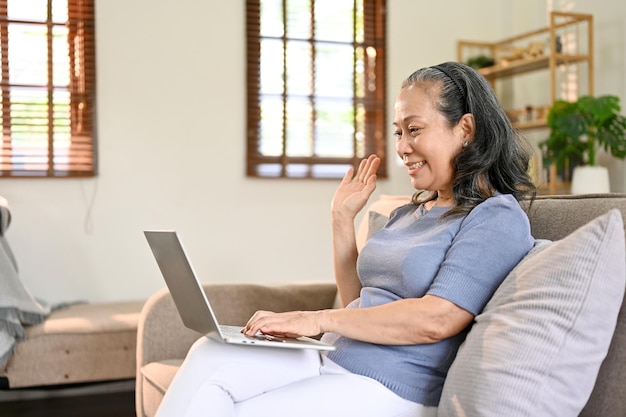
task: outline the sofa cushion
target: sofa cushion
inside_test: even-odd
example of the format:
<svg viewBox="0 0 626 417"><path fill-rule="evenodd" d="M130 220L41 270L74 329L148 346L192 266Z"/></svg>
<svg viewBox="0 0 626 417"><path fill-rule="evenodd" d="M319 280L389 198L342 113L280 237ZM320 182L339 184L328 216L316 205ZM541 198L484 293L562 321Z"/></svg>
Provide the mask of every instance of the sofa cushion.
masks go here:
<svg viewBox="0 0 626 417"><path fill-rule="evenodd" d="M439 416L489 417L494 416L540 416L544 415L577 416L585 405L593 389L600 366L606 355L614 331L626 284L626 266L623 222L620 212L614 209L590 222L563 239L552 243L540 242L508 276L480 315L459 351L446 379L439 410Z"/></svg>
<svg viewBox="0 0 626 417"><path fill-rule="evenodd" d="M140 371L141 373L143 391L141 397L137 400L142 401L144 413L151 416L155 415L159 405L167 389L171 383L176 373L183 361L182 359L173 359L171 360L164 360L150 363L142 367Z"/></svg>
<svg viewBox="0 0 626 417"><path fill-rule="evenodd" d="M136 348L138 318L144 301L124 301L125 302L75 304L55 311L42 323L25 327L26 336L24 340L17 343L15 353L0 372L5 384L10 388L128 379L135 377L136 367Z"/></svg>

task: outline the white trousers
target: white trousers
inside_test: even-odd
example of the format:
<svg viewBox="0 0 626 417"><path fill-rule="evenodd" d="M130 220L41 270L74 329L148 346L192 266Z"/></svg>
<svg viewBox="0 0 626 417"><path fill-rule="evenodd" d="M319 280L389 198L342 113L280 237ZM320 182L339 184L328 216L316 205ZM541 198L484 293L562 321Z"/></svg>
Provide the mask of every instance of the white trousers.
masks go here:
<svg viewBox="0 0 626 417"><path fill-rule="evenodd" d="M313 349L302 350L231 345L222 343L203 336L192 347L166 393L157 413L157 417L294 417L334 416L349 417L435 417L437 408L426 407L401 398L378 382L370 378L350 373Z"/></svg>

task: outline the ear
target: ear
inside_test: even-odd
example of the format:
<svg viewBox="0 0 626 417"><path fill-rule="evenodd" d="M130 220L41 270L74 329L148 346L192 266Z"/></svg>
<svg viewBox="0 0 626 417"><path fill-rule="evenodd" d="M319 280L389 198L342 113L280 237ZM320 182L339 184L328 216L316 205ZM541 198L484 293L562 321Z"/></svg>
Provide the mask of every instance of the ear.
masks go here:
<svg viewBox="0 0 626 417"><path fill-rule="evenodd" d="M475 120L473 115L469 113L465 113L461 118L457 126L461 131L462 139L465 141L470 141L474 138L475 134Z"/></svg>

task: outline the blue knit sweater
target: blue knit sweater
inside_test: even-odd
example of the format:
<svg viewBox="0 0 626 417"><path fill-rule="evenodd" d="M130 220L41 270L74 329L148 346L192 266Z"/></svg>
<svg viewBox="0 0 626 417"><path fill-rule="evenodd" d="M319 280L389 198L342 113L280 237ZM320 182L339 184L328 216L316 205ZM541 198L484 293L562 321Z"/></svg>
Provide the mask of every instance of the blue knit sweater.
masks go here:
<svg viewBox="0 0 626 417"><path fill-rule="evenodd" d="M424 207L408 204L395 210L386 225L369 239L359 255L357 266L362 288L360 296L346 308L370 307L406 298L417 298L430 294L446 299L477 316L481 311L505 277L532 247L533 243L528 219L516 200L510 195L497 194L480 204L465 217L439 218L448 208L434 207L427 212ZM367 376L379 381L401 397L426 406L438 406L445 377L460 345L470 328L459 334L434 344L404 345L381 345L361 342L335 334L326 334L323 339L335 345L338 350L328 353L329 358L351 372Z"/></svg>

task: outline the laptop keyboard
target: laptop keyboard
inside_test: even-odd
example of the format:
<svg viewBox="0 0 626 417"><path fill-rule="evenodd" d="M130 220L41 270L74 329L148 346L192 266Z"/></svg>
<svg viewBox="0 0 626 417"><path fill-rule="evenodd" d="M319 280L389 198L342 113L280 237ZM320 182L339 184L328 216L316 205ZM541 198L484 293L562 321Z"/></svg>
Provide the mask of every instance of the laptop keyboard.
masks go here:
<svg viewBox="0 0 626 417"><path fill-rule="evenodd" d="M241 328L234 326L220 326L220 329L224 336L233 336L242 337ZM244 336L250 339L267 341L276 342L285 342L285 339L274 336L257 333L256 335L252 336Z"/></svg>
<svg viewBox="0 0 626 417"><path fill-rule="evenodd" d="M225 335L227 335L234 336L238 334L241 335L241 328L240 328L233 326L220 326L220 331Z"/></svg>

